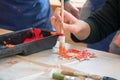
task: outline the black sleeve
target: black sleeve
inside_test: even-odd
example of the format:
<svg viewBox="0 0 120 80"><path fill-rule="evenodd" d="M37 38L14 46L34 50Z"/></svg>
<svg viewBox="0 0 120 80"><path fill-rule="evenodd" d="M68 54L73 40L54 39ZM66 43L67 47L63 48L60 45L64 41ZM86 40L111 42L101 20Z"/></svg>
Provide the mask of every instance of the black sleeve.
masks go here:
<svg viewBox="0 0 120 80"><path fill-rule="evenodd" d="M105 4L93 14L85 20L84 21L88 23L90 25L91 31L90 35L89 36L86 40L81 41L76 38L75 37L72 33L71 38L75 41L79 42L92 43L97 42L108 36L110 34L118 30L120 26L120 20L119 22L120 16L119 18L120 5L120 1L118 0L107 0Z"/></svg>

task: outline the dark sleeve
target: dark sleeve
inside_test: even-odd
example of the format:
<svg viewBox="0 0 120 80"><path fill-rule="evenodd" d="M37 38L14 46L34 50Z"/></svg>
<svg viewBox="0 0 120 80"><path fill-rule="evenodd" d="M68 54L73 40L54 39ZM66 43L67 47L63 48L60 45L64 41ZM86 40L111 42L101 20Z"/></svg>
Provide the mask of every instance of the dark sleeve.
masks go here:
<svg viewBox="0 0 120 80"><path fill-rule="evenodd" d="M118 30L120 25L119 22L120 24L119 19L120 19L119 17L120 5L120 1L118 0L107 0L105 4L93 14L85 20L84 21L88 23L90 25L91 31L90 35L89 36L86 40L81 41L76 38L75 37L72 33L71 36L71 37L73 40L74 41L80 42L91 43L97 42L103 39L109 35L110 34Z"/></svg>

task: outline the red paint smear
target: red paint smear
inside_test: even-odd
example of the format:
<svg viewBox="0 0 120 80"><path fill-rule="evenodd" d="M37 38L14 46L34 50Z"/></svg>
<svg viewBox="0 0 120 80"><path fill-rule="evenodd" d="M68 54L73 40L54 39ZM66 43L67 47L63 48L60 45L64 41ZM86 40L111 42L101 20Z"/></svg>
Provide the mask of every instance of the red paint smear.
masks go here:
<svg viewBox="0 0 120 80"><path fill-rule="evenodd" d="M95 54L87 50L79 51L81 50L73 49L68 49L66 53L67 54L64 54L60 55L60 58L64 59L68 59L75 58L81 61L81 60L85 60L90 58L95 57Z"/></svg>
<svg viewBox="0 0 120 80"><path fill-rule="evenodd" d="M10 61L6 63L13 64L15 64L19 62L17 61Z"/></svg>

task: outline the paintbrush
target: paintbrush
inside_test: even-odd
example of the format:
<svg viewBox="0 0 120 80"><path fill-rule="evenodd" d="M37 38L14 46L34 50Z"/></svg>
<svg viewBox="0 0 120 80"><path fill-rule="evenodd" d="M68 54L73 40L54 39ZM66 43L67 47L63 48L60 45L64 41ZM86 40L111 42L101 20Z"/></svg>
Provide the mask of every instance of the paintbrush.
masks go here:
<svg viewBox="0 0 120 80"><path fill-rule="evenodd" d="M97 75L86 73L81 71L67 70L62 70L61 73L65 75L76 76L82 76L88 78L90 78L96 80L117 80L117 79L110 77Z"/></svg>
<svg viewBox="0 0 120 80"><path fill-rule="evenodd" d="M65 41L65 37L64 32L62 28L60 28L61 34L60 32L59 40L60 44L59 42L59 53L63 55L64 54L66 53ZM62 23L64 22L64 0L61 0L61 11Z"/></svg>

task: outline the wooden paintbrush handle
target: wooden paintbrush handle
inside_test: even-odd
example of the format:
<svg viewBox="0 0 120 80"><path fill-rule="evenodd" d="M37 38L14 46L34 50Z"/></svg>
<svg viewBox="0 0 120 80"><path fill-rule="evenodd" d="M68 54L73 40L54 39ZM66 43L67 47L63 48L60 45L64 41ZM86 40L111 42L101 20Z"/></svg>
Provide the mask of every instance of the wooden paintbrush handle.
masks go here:
<svg viewBox="0 0 120 80"><path fill-rule="evenodd" d="M98 75L88 74L90 73L79 72L81 71L77 72L79 71L67 70L62 70L61 73L66 75L75 76L82 76L88 78L90 78L96 80L102 80L102 77Z"/></svg>
<svg viewBox="0 0 120 80"><path fill-rule="evenodd" d="M61 0L61 14L62 22L64 22L64 0ZM64 32L62 28L61 29L61 34L64 34Z"/></svg>

